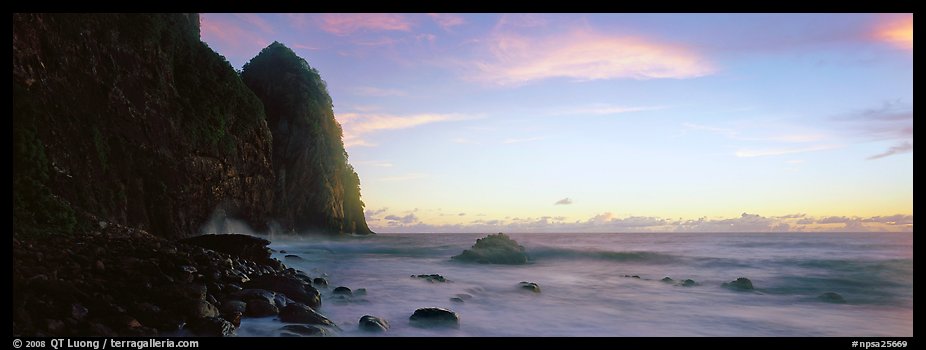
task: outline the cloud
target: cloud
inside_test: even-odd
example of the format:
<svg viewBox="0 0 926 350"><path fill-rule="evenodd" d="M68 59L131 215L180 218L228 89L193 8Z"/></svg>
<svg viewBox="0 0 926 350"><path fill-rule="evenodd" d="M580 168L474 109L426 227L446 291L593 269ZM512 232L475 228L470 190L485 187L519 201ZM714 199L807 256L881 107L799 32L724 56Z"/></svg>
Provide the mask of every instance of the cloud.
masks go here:
<svg viewBox="0 0 926 350"><path fill-rule="evenodd" d="M609 115L633 112L655 110L663 109L666 107L658 106L624 106L604 104L593 104L593 105L571 108L553 112L554 115L571 115L575 114L594 115Z"/></svg>
<svg viewBox="0 0 926 350"><path fill-rule="evenodd" d="M367 220L375 219L375 217L386 212L389 209L385 207L376 210L366 209L364 213Z"/></svg>
<svg viewBox="0 0 926 350"><path fill-rule="evenodd" d="M477 116L461 114L449 114L427 113L404 115L397 115L373 113L339 113L336 116L342 127L343 131L343 139L346 147L355 146L376 146L362 138L368 135L383 131L406 129L433 123L443 122L468 120L477 118Z"/></svg>
<svg viewBox="0 0 926 350"><path fill-rule="evenodd" d="M353 13L348 14L322 14L320 20L320 27L322 30L335 35L344 36L352 34L359 31L410 31L413 24L404 16L400 14L372 13L367 14Z"/></svg>
<svg viewBox="0 0 926 350"><path fill-rule="evenodd" d="M583 220L567 221L566 217L543 216L538 218L528 217L518 217L511 219L477 219L464 224L431 224L420 221L417 217L411 218L395 215L387 216L389 221L384 223L374 220L370 227L379 232L496 232L531 233L554 232L817 232L821 231L854 232L878 231L885 232L912 232L913 220L912 215L879 216L866 218L841 216L816 218L800 214L768 217L757 214L743 213L737 217L709 219L704 217L688 220L641 216L618 217L608 211Z"/></svg>
<svg viewBox="0 0 926 350"><path fill-rule="evenodd" d="M455 26L461 25L467 23L463 17L457 15L451 14L429 13L430 18L436 22L439 26L445 30L449 30L451 28Z"/></svg>
<svg viewBox="0 0 926 350"><path fill-rule="evenodd" d="M469 77L497 85L518 85L550 78L568 78L580 81L614 79L635 79L639 80L669 78L679 79L701 77L712 73L716 70L705 59L688 49L638 37L604 35L587 29L578 29L545 36L519 34L509 31L495 33L484 41L486 54L467 63L468 68L475 72Z"/></svg>
<svg viewBox="0 0 926 350"><path fill-rule="evenodd" d="M200 22L202 41L211 43L211 47L216 50L227 56L239 56L243 58L250 57L271 43L271 42L252 29L254 25L241 25L244 19L226 14L201 14L201 24Z"/></svg>
<svg viewBox="0 0 926 350"><path fill-rule="evenodd" d="M529 142L537 141L545 139L545 137L529 137L525 138L509 138L502 141L502 143L507 144L511 144Z"/></svg>
<svg viewBox="0 0 926 350"><path fill-rule="evenodd" d="M353 89L356 94L366 96L380 97L399 96L406 96L409 94L407 92L399 89L381 88L366 86L361 86Z"/></svg>
<svg viewBox="0 0 926 350"><path fill-rule="evenodd" d="M466 216L467 214L463 212L459 213L458 212L458 216Z"/></svg>
<svg viewBox="0 0 926 350"><path fill-rule="evenodd" d="M261 31L267 33L274 33L273 26L263 18L256 14L234 14L235 17L245 22L251 26L257 28Z"/></svg>
<svg viewBox="0 0 926 350"><path fill-rule="evenodd" d="M388 221L392 224L398 223L405 224L412 224L418 222L418 219L415 214L409 214L404 216L400 217L396 215L387 215L384 219Z"/></svg>
<svg viewBox="0 0 926 350"><path fill-rule="evenodd" d="M777 148L755 149L743 149L739 150L734 154L738 157L742 157L747 158L752 157L775 156L789 154L793 154L827 150L842 147L837 145L815 145L815 146L791 148Z"/></svg>
<svg viewBox="0 0 926 350"><path fill-rule="evenodd" d="M875 36L881 40L892 44L900 48L912 50L913 48L913 19L912 15L909 15L881 23L876 30Z"/></svg>
<svg viewBox="0 0 926 350"><path fill-rule="evenodd" d="M904 153L913 151L913 144L909 142L903 142L895 146L891 147L886 151L882 153L870 156L866 159L870 160L879 159L892 155Z"/></svg>
<svg viewBox="0 0 926 350"><path fill-rule="evenodd" d="M567 197L568 198L564 198L555 202L554 205L569 205L573 203L573 202L571 199Z"/></svg>

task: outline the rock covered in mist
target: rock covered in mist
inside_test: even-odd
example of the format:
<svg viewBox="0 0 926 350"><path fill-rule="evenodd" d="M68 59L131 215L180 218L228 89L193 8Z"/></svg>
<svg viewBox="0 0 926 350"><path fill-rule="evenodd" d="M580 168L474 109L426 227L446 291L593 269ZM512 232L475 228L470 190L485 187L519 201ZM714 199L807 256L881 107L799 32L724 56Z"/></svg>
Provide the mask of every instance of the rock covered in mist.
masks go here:
<svg viewBox="0 0 926 350"><path fill-rule="evenodd" d="M524 264L528 263L528 257L525 252L525 248L503 233L498 233L477 240L471 249L465 250L460 254L452 257L452 259L461 261L494 264L509 264L513 265Z"/></svg>
<svg viewBox="0 0 926 350"><path fill-rule="evenodd" d="M521 289L535 293L540 293L541 291L540 287L537 283L531 282L523 281L518 284L518 285Z"/></svg>
<svg viewBox="0 0 926 350"><path fill-rule="evenodd" d="M453 282L438 274L429 274L431 275L424 274L420 274L418 275L411 275L412 278L416 278L420 279L425 280L432 283L439 282Z"/></svg>
<svg viewBox="0 0 926 350"><path fill-rule="evenodd" d="M326 317L318 313L310 307L301 303L294 303L288 305L281 310L280 309L279 316L281 322L293 323L316 324L330 326L335 326L335 324Z"/></svg>
<svg viewBox="0 0 926 350"><path fill-rule="evenodd" d="M384 319L370 315L365 315L360 318L358 325L359 329L369 332L386 332L389 328L388 322Z"/></svg>
<svg viewBox="0 0 926 350"><path fill-rule="evenodd" d="M840 294L833 292L826 292L821 294L817 297L817 298L822 301L832 303L846 303L846 301Z"/></svg>
<svg viewBox="0 0 926 350"><path fill-rule="evenodd" d="M460 318L457 313L449 309L434 307L418 308L409 319L412 326L423 328L459 328Z"/></svg>
<svg viewBox="0 0 926 350"><path fill-rule="evenodd" d="M752 282L747 278L741 277L733 281L727 283L723 283L723 286L729 288L739 290L750 290L754 289Z"/></svg>

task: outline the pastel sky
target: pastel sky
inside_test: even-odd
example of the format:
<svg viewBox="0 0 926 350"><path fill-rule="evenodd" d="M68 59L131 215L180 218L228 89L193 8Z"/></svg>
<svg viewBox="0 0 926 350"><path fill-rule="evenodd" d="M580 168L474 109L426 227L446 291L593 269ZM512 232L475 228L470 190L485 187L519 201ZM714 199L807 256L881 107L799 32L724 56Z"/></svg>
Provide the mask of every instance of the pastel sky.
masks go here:
<svg viewBox="0 0 926 350"><path fill-rule="evenodd" d="M497 232L758 231L913 231L913 15L903 14L203 14L202 39L238 69L272 41L282 42L308 61L326 79L350 159L360 175L367 220L376 232Z"/></svg>

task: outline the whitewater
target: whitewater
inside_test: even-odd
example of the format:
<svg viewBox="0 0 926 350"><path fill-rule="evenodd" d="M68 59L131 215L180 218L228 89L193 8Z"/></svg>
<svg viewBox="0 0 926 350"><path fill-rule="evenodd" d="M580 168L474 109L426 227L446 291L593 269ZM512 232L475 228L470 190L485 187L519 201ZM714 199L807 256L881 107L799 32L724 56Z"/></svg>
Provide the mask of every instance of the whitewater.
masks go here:
<svg viewBox="0 0 926 350"><path fill-rule="evenodd" d="M508 235L524 246L532 261L525 265L494 265L467 263L450 260L487 233L459 234L382 234L365 237L270 237L275 258L314 277L326 277L330 287L320 289L324 301L319 311L341 327L340 336L851 336L913 336L913 233L514 233ZM422 329L409 326L408 317L419 307L445 307L460 314L460 329ZM243 319L238 336L279 336L281 324L272 317ZM386 319L392 327L383 335L362 332L356 325L361 316L369 314ZM331 293L337 285L366 290L366 294L341 299ZM755 290L741 291L721 286L742 276L751 280ZM442 283L409 277L420 274L440 274L450 281ZM520 281L537 282L542 293L533 293L518 287ZM840 303L818 297L825 292L838 293L846 302ZM697 283L693 286L683 286L678 283L689 278ZM450 300L456 296L464 302Z"/></svg>

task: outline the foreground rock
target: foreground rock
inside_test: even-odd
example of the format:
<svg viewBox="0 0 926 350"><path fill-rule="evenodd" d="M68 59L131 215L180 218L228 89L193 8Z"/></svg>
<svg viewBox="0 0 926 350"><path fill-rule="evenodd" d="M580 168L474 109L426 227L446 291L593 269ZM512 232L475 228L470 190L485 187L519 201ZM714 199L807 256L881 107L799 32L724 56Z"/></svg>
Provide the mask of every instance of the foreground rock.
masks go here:
<svg viewBox="0 0 926 350"><path fill-rule="evenodd" d="M389 325L387 321L381 318L369 315L365 315L360 318L358 327L362 330L369 332L385 332L389 329Z"/></svg>
<svg viewBox="0 0 926 350"><path fill-rule="evenodd" d="M727 283L723 283L723 286L729 288L737 290L753 290L754 288L752 282L747 278L740 277L733 281Z"/></svg>
<svg viewBox="0 0 926 350"><path fill-rule="evenodd" d="M409 318L411 326L422 328L459 328L460 318L458 314L451 310L443 308L431 307L426 308L419 308Z"/></svg>
<svg viewBox="0 0 926 350"><path fill-rule="evenodd" d="M283 322L292 323L315 324L336 327L336 325L326 317L318 313L308 306L300 303L296 303L285 306L279 313L279 319Z"/></svg>
<svg viewBox="0 0 926 350"><path fill-rule="evenodd" d="M525 252L525 248L503 233L498 233L477 240L471 249L465 250L460 254L452 257L452 259L461 261L494 264L510 264L515 265L528 263L528 257Z"/></svg>
<svg viewBox="0 0 926 350"><path fill-rule="evenodd" d="M540 287L537 283L531 282L521 281L518 285L521 289L535 293L540 293L541 291Z"/></svg>
<svg viewBox="0 0 926 350"><path fill-rule="evenodd" d="M270 316L296 303L288 292L320 305L320 296L305 287L305 281L297 277L299 273L280 264L264 265L248 259L154 236L142 231L110 223L105 229L74 235L59 235L13 240L13 334L17 336L52 336L57 337L80 336L155 336L168 334L208 336L227 336L234 335L243 315L251 317ZM300 316L290 308L292 319L327 325L325 317Z"/></svg>

